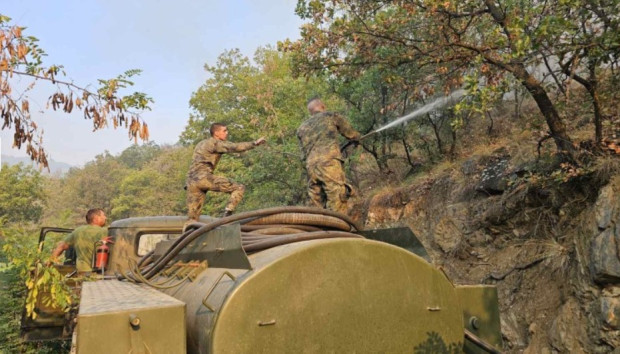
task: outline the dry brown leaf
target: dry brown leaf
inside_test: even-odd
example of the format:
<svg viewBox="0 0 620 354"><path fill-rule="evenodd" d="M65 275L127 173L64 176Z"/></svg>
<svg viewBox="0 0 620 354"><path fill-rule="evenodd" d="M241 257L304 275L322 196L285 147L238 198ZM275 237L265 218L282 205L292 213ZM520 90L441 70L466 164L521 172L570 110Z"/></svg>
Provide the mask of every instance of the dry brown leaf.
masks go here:
<svg viewBox="0 0 620 354"><path fill-rule="evenodd" d="M21 36L21 28L17 26L16 26L12 28L12 32L15 37L20 38Z"/></svg>
<svg viewBox="0 0 620 354"><path fill-rule="evenodd" d="M28 53L28 49L26 45L24 43L20 43L17 48L17 55L19 59L24 59L27 53Z"/></svg>

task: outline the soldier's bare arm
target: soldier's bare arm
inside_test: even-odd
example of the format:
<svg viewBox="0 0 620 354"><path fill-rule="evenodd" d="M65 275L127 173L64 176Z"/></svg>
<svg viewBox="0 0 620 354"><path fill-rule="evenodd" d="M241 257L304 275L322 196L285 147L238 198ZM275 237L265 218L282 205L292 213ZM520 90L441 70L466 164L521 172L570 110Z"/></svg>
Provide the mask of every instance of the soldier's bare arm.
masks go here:
<svg viewBox="0 0 620 354"><path fill-rule="evenodd" d="M60 241L52 252L51 259L51 261L56 262L57 262L61 254L69 248L69 244L63 241Z"/></svg>

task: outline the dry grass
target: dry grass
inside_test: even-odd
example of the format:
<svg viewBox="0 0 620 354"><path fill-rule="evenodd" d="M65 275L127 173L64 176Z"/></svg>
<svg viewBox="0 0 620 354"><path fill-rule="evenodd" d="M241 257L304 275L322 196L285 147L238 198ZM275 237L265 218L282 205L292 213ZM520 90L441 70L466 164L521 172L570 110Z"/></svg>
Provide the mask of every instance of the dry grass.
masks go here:
<svg viewBox="0 0 620 354"><path fill-rule="evenodd" d="M620 157L616 156L605 156L597 159L593 167L594 171L593 180L596 185L602 185L606 184L614 178L620 175Z"/></svg>

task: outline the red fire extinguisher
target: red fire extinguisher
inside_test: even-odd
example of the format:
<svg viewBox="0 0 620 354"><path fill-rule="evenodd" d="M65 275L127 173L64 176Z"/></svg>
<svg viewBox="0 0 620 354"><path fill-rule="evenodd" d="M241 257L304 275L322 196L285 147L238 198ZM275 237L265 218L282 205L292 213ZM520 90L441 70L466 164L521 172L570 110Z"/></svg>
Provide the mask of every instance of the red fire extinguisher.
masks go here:
<svg viewBox="0 0 620 354"><path fill-rule="evenodd" d="M107 266L109 255L110 249L108 245L109 244L113 243L113 241L109 236L103 239L95 242L95 249L93 267L93 272L100 272L103 274Z"/></svg>

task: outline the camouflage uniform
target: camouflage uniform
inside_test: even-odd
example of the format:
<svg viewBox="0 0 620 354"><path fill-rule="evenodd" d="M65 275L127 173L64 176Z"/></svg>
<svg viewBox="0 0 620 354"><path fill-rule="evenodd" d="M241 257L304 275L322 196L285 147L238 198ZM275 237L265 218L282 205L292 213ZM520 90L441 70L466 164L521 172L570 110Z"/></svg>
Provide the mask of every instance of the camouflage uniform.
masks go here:
<svg viewBox="0 0 620 354"><path fill-rule="evenodd" d="M223 153L233 153L246 151L255 147L254 142L249 142L235 143L221 140L211 137L198 143L194 151L193 156L186 183L188 215L191 220L198 220L204 203L205 196L207 191L223 192L231 194L226 210L233 211L242 199L245 190L245 186L222 176L216 176L213 173Z"/></svg>
<svg viewBox="0 0 620 354"><path fill-rule="evenodd" d="M77 256L76 259L76 267L78 271L85 272L92 271L91 264L92 266L92 260L94 249L94 243L108 236L108 230L109 229L94 225L84 225L75 229L75 230L65 237L64 242L69 245L74 247Z"/></svg>
<svg viewBox="0 0 620 354"><path fill-rule="evenodd" d="M308 175L308 191L310 199L315 206L322 208L326 207L337 212L346 213L348 196L347 187L343 166L343 162L337 138L339 134L351 140L359 139L360 133L353 129L346 119L337 113L327 112L316 113L301 124L297 131ZM323 199L322 192L326 198L326 204Z"/></svg>

